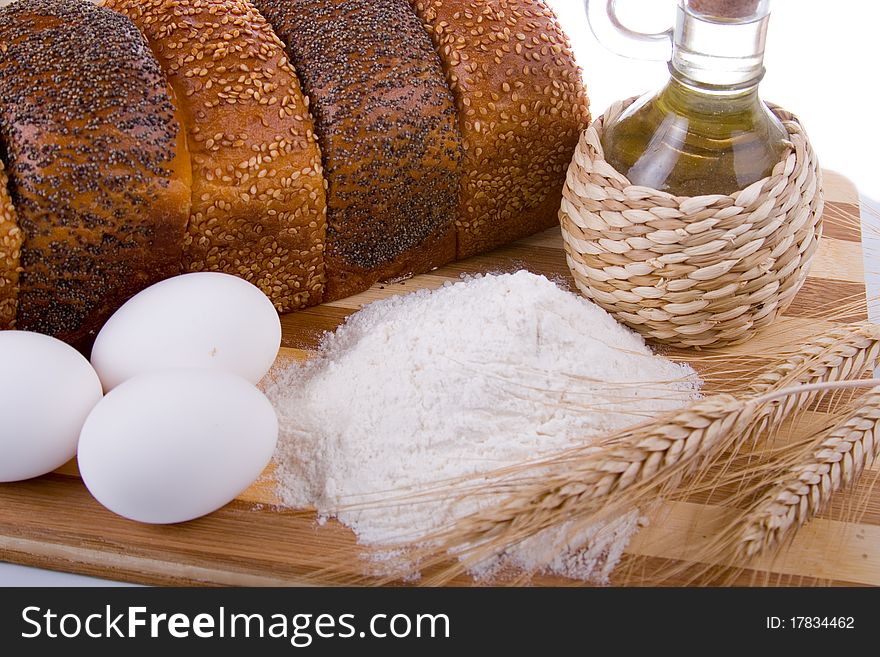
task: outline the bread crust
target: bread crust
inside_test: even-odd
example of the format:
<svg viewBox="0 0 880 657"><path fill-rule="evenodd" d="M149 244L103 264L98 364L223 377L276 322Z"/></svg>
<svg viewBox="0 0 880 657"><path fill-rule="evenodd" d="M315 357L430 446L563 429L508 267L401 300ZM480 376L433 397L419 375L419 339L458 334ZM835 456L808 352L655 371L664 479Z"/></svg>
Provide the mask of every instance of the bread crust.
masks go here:
<svg viewBox="0 0 880 657"><path fill-rule="evenodd" d="M9 199L0 188L0 325L43 331L77 344L89 338L113 310L144 286L182 271L217 270L239 275L264 289L281 313L360 292L376 281L415 274L495 247L555 224L565 172L580 133L589 121L586 94L567 40L544 0L102 0L133 19L144 32L162 67L128 18L79 0L23 0L0 11L0 75L7 83L0 90L0 154L8 159Z"/></svg>
<svg viewBox="0 0 880 657"><path fill-rule="evenodd" d="M133 294L154 282L179 273L184 230L189 209L189 162L178 141L179 127L163 75L144 38L127 18L82 0L23 0L0 10L0 136L5 152L12 198L24 236L17 313L17 328L50 334L76 345L86 344L112 312Z"/></svg>
<svg viewBox="0 0 880 657"><path fill-rule="evenodd" d="M325 302L359 292L378 280L424 272L450 261L455 255L454 222L460 183L460 140L453 100L445 81L440 62L422 26L405 0L254 0L284 42L311 102L328 182L327 288Z"/></svg>
<svg viewBox="0 0 880 657"><path fill-rule="evenodd" d="M567 168L582 130L586 128L590 120L585 89L567 38L544 0L409 0L439 51L449 85L455 97L464 149L461 201L457 222L458 258L468 257L555 225Z"/></svg>
<svg viewBox="0 0 880 657"><path fill-rule="evenodd" d="M20 271L20 254L23 238L17 222L15 210L8 192L8 180L3 162L0 159L0 330L15 328L18 292L18 283Z"/></svg>
<svg viewBox="0 0 880 657"><path fill-rule="evenodd" d="M323 297L326 200L321 158L308 105L282 43L249 0L104 0L104 5L129 16L145 34L180 102L193 169L192 208L184 248L184 267L190 271L223 271L251 281L266 293L281 313L319 303Z"/></svg>

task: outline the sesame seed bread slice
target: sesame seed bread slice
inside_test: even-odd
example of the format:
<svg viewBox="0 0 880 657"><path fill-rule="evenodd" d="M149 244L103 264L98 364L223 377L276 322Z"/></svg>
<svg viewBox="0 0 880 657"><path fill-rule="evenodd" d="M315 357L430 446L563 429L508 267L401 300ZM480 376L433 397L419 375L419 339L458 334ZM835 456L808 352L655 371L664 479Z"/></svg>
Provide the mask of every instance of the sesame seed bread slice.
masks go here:
<svg viewBox="0 0 880 657"><path fill-rule="evenodd" d="M8 192L8 180L3 162L0 160L0 329L9 329L15 327L20 267L20 253L22 241L22 234L18 226L15 210Z"/></svg>
<svg viewBox="0 0 880 657"><path fill-rule="evenodd" d="M455 254L454 223L460 183L460 138L454 105L437 55L425 31L406 0L255 0L255 4L285 43L310 101L328 180L327 283L325 302L359 292L378 280L423 272L452 260Z"/></svg>
<svg viewBox="0 0 880 657"><path fill-rule="evenodd" d="M10 193L23 235L16 328L50 334L83 348L111 313L129 297L154 282L179 273L183 240L190 202L190 167L166 81L143 36L127 18L83 0L24 0L0 9L0 138L6 158Z"/></svg>
<svg viewBox="0 0 880 657"><path fill-rule="evenodd" d="M178 97L184 120L193 169L192 208L184 249L184 267L190 271L220 271L237 275L255 284L269 296L279 311L284 312L320 303L323 294L326 200L320 153L306 99L280 40L248 0L104 0L104 5L129 16L145 34Z"/></svg>
<svg viewBox="0 0 880 657"><path fill-rule="evenodd" d="M590 122L585 89L568 41L550 8L541 0L410 0L439 52L450 88L455 96L464 148L462 192L457 224L459 258L467 257L555 225L567 168L581 132Z"/></svg>

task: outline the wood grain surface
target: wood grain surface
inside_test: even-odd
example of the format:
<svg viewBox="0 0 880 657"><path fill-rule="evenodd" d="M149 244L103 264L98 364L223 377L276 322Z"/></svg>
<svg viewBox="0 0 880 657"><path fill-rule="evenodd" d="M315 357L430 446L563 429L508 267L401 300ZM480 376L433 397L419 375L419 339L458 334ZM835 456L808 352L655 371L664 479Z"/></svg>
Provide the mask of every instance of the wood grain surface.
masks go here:
<svg viewBox="0 0 880 657"><path fill-rule="evenodd" d="M71 462L51 475L24 482L0 484L0 560L47 568L148 584L225 585L297 585L346 583L360 572L357 547L351 532L333 521L319 527L311 510L277 509L271 465L257 483L226 507L201 519L172 526L145 526L111 514L91 498ZM858 217L858 195L850 183L839 175L826 172L825 234L808 280L785 316L757 338L719 353L718 363L731 353L750 357L758 369L765 354L833 324L867 319L860 232L852 217ZM851 496L864 500L856 523L840 519L853 517L850 498L840 496L832 507L800 532L789 549L774 559L756 563L739 577L737 583L775 585L840 584L880 585L880 491L871 485L879 473L871 469ZM570 280L557 228L494 251L405 281L378 285L356 296L282 316L283 344L276 366L310 356L323 332L334 329L345 317L370 301L423 288L435 288L466 273L511 271L523 267L567 284ZM652 560L687 559L689 536L711 532L724 515L721 506L691 501L666 504L663 522L652 524L637 535L627 552L643 557L640 568L650 568ZM697 366L711 390L733 385L728 374L713 376L711 359ZM821 421L825 410L819 405L805 421ZM571 584L561 580L537 577L536 584ZM675 352L672 356L687 359L688 352ZM798 426L782 430L796 435Z"/></svg>

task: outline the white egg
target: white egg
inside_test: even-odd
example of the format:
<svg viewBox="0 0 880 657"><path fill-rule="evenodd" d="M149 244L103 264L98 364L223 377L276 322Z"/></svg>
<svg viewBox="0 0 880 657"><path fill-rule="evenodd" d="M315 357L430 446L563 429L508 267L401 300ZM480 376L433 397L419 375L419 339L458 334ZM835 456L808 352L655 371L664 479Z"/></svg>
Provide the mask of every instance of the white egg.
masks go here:
<svg viewBox="0 0 880 657"><path fill-rule="evenodd" d="M247 381L233 374L209 369L181 369L143 374L129 379L107 394L89 416L82 430L77 456L81 475L88 489L101 504L121 516L147 523L176 523L202 516L227 504L256 480L270 460L277 440L278 422L272 405L261 392Z"/></svg>
<svg viewBox="0 0 880 657"><path fill-rule="evenodd" d="M179 367L215 368L237 374L256 384L271 367L280 346L281 328L279 317L271 301L257 287L237 277L223 273L201 272L182 275L164 280L140 292L124 304L106 323L98 334L91 353L91 361L107 392L132 376L147 372Z"/></svg>
<svg viewBox="0 0 880 657"><path fill-rule="evenodd" d="M56 469L75 455L78 437L86 417L102 396L101 383L88 361L72 347L52 337L25 331L0 331L0 483L36 477Z"/></svg>

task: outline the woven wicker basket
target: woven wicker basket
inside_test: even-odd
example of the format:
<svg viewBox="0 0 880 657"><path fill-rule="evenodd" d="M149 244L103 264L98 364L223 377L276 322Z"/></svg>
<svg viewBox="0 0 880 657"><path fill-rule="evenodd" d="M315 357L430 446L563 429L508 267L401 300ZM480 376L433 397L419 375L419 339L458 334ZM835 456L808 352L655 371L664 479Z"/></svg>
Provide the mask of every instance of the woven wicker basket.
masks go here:
<svg viewBox="0 0 880 657"><path fill-rule="evenodd" d="M678 197L648 187L635 186L605 161L599 139L605 122L615 120L634 98L614 104L583 133L569 168L559 215L568 263L580 291L636 331L655 341L683 347L712 347L744 341L786 309L804 281L820 237L823 200L820 169L808 139L796 117L778 107L771 106L790 134L790 151L768 177L729 195Z"/></svg>

